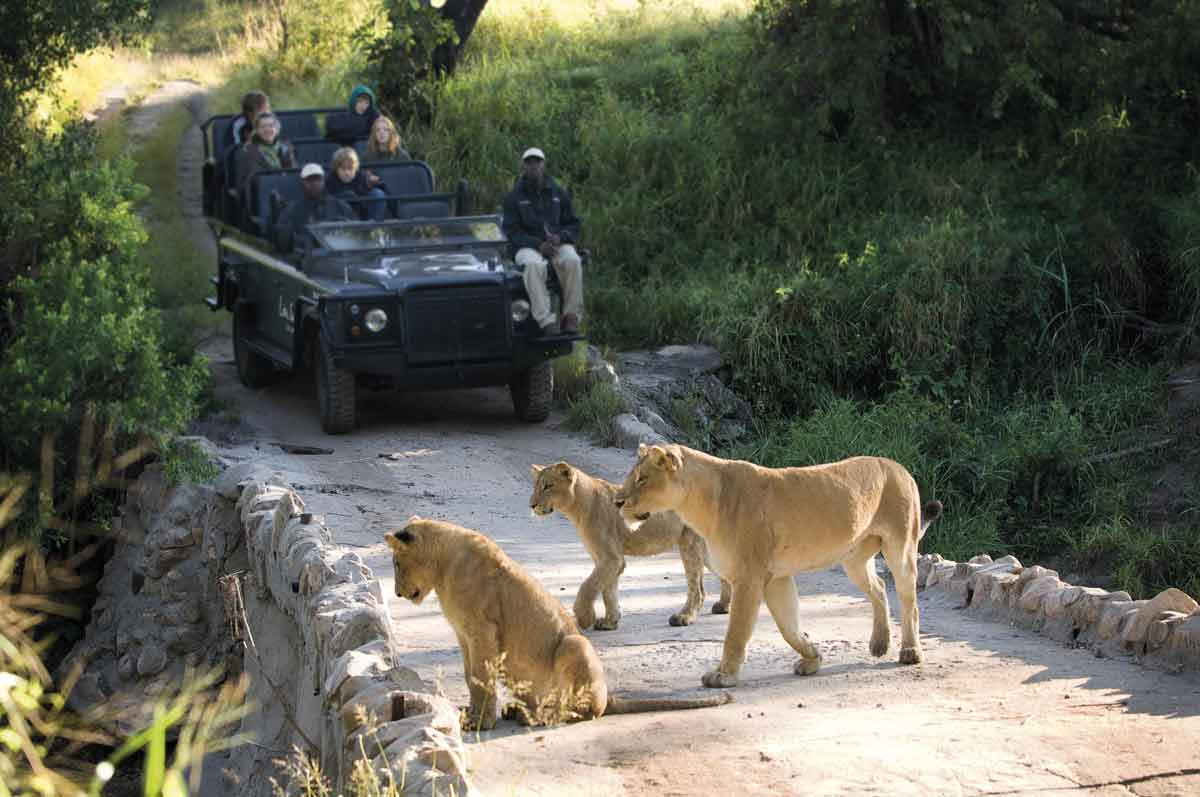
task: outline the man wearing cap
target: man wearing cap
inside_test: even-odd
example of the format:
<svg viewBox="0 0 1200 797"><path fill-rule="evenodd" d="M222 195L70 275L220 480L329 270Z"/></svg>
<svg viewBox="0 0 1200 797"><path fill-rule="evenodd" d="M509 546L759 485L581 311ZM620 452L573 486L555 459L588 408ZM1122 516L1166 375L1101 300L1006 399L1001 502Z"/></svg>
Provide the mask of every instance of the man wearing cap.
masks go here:
<svg viewBox="0 0 1200 797"><path fill-rule="evenodd" d="M579 237L582 221L575 216L568 192L545 173L545 156L541 149L532 146L523 153L521 174L515 187L504 199L502 229L516 251L515 260L524 270L524 283L529 297L532 316L545 334L577 333L583 309L582 276L581 260L574 246ZM551 312L549 293L546 286L547 266L553 264L563 292L561 323Z"/></svg>
<svg viewBox="0 0 1200 797"><path fill-rule="evenodd" d="M327 221L350 220L356 218L354 212L346 202L328 195L325 190L325 174L323 169L318 163L308 163L300 170L300 178L303 189L303 197L287 205L275 229L275 240L277 248L282 252L292 252L296 243L295 237L310 223Z"/></svg>

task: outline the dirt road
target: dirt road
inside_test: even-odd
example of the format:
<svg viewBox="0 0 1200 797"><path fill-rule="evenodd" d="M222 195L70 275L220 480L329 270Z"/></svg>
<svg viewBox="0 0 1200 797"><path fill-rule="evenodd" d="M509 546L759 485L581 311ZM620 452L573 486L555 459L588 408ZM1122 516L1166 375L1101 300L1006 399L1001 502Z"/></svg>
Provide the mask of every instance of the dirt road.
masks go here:
<svg viewBox="0 0 1200 797"><path fill-rule="evenodd" d="M468 736L474 778L489 795L722 795L727 794L886 795L1200 795L1200 677L1164 674L1070 649L1020 630L968 618L939 595L921 595L924 665L900 668L893 652L881 661L867 655L871 607L838 570L800 577L802 623L825 655L822 672L806 679L790 675L794 658L763 609L734 704L709 710L620 717L549 729L523 729L504 722L493 732ZM618 480L632 462L630 452L597 448L563 430L559 415L539 427L516 422L505 390L367 396L360 407L361 428L341 438L320 433L312 388L298 378L258 392L237 383L228 337L208 341L219 396L233 408L239 423L208 429L231 460L262 462L279 471L334 531L337 543L358 551L391 593L390 565L381 536L413 513L460 522L489 534L568 606L592 565L568 521L558 516L535 520L529 513L530 465L564 459L593 473ZM683 602L684 582L678 558L664 555L630 562L622 581L623 618L619 631L589 633L618 692L696 693L701 674L717 660L727 618L705 614L691 628L668 628L667 616ZM392 611L403 660L465 704L466 690L456 642L433 597L419 607L397 601ZM323 454L288 455L278 443L329 449ZM718 584L709 576L710 606Z"/></svg>

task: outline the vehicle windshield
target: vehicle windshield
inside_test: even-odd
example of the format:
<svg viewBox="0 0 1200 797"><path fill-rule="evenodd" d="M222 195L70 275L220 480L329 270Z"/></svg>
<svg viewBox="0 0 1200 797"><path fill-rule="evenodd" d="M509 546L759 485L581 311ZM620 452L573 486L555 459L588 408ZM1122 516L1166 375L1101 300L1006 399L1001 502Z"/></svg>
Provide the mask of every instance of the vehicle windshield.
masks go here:
<svg viewBox="0 0 1200 797"><path fill-rule="evenodd" d="M447 219L375 222L329 222L309 225L309 229L322 247L334 251L371 250L385 248L416 248L466 245L503 242L505 238L495 218L476 218L464 217Z"/></svg>

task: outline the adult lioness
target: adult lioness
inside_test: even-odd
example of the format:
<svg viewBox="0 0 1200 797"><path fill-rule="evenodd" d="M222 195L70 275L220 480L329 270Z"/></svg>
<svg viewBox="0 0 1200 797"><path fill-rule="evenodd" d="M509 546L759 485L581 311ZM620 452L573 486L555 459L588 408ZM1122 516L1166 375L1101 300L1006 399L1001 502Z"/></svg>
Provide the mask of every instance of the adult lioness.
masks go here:
<svg viewBox="0 0 1200 797"><path fill-rule="evenodd" d="M393 556L396 595L420 604L430 591L436 591L445 616L455 632L463 657L470 702L467 720L471 729L491 729L496 723L496 682L502 666L506 683L522 703L518 718L533 723L559 719L593 719L605 714L697 708L719 705L728 700L706 698L686 699L627 699L609 694L602 666L592 646L560 603L485 535L453 524L413 516L403 529L384 535Z"/></svg>
<svg viewBox="0 0 1200 797"><path fill-rule="evenodd" d="M583 628L593 627L597 630L615 630L620 620L618 580L624 570L626 556L652 556L677 547L683 563L688 591L683 609L669 618L670 626L687 626L694 621L704 601L703 573L707 558L704 541L672 512L653 515L634 534L612 501L618 486L573 467L564 461L551 466L531 465L534 485L530 500L530 508L536 516L547 516L558 510L574 524L596 567L580 586L574 605L575 620ZM713 614L727 614L731 587L722 579L721 599L713 605ZM596 620L594 605L598 593L604 597L605 617Z"/></svg>
<svg viewBox="0 0 1200 797"><path fill-rule="evenodd" d="M882 657L891 645L887 594L874 569L874 557L881 549L893 574L901 606L901 664L918 663L922 657L916 596L916 558L918 542L927 528L941 513L941 503L933 500L922 509L916 482L904 467L892 460L875 457L856 457L829 464L773 470L743 461L724 460L683 446L639 446L638 459L614 500L630 520L646 519L650 513L672 510L707 541L710 557L718 572L732 584L732 607L720 666L702 676L706 687L735 686L761 602L764 598L783 637L802 656L793 669L804 676L818 671L821 656L798 624L798 596L791 574L841 563L852 582L868 595L875 613L869 651Z"/></svg>

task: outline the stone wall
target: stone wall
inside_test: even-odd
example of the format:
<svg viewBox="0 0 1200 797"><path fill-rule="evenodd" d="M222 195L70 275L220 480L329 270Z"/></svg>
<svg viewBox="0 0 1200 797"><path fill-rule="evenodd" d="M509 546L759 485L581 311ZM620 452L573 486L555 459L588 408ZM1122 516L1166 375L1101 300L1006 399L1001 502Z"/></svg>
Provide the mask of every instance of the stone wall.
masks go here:
<svg viewBox="0 0 1200 797"><path fill-rule="evenodd" d="M457 710L443 697L435 696L413 671L398 665L387 608L387 596L357 553L332 546L330 531L306 512L299 496L285 485L250 478L242 483L236 511L246 544L250 569L240 589L258 656L248 651L245 666L252 677L254 698L269 716L250 719L259 726L266 724L274 735L264 746L275 749L306 745L305 738L320 748L322 768L339 790L344 790L355 767L368 765L387 782L388 766L407 794L469 794ZM227 778L240 794L269 795L264 774L274 769L266 764L277 755L266 749L244 750Z"/></svg>
<svg viewBox="0 0 1200 797"><path fill-rule="evenodd" d="M222 667L230 678L244 670L250 676L249 702L253 707L240 728L254 740L217 760L206 760L202 794L266 797L272 793L270 778L287 783L275 762L297 748L313 752L338 793L348 793L348 780L355 767L369 766L387 782L386 768L407 794L474 793L466 777L457 710L397 661L385 593L358 555L333 545L330 530L306 513L299 495L252 464L226 468L214 484L171 486L158 466L150 466L130 490L113 529L117 547L105 568L86 635L61 666L83 663L83 674L69 701L79 711L105 704L115 709L111 730L124 737L146 726L154 698L175 689L189 670Z"/></svg>
<svg viewBox="0 0 1200 797"><path fill-rule="evenodd" d="M1133 600L1127 592L1072 585L1062 581L1057 572L1038 566L1025 567L1012 555L993 560L986 554L961 563L943 559L939 554L925 554L918 559L918 589L936 589L959 598L969 613L1030 629L1065 644L1091 649L1099 656L1130 656L1142 663L1171 671L1200 670L1200 604L1179 589L1170 588L1147 600Z"/></svg>

